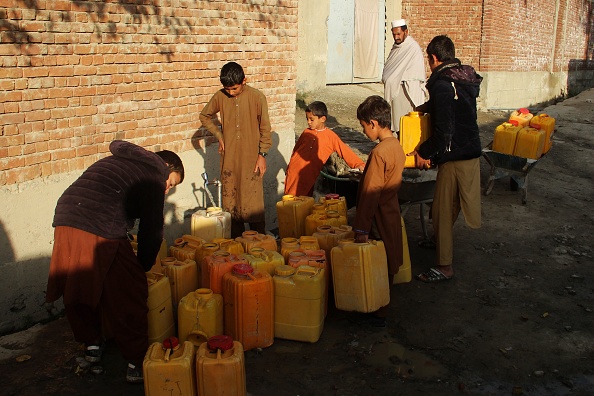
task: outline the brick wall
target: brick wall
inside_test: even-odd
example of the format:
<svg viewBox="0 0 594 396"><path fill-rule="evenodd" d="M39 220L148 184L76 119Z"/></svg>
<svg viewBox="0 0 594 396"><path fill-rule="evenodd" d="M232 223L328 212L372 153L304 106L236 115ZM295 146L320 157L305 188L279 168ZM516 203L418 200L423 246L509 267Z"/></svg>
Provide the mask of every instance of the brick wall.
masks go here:
<svg viewBox="0 0 594 396"><path fill-rule="evenodd" d="M567 71L571 60L590 60L582 63L582 67L593 69L594 51L594 19L592 15L592 2L588 0L559 0L559 10L556 14L556 0L522 1L496 0L475 1L441 0L430 2L419 0L404 0L402 8L403 17L408 20L412 35L424 50L434 35L445 34L451 37L456 46L458 57L465 63L471 64L480 71L528 72L535 71Z"/></svg>
<svg viewBox="0 0 594 396"><path fill-rule="evenodd" d="M0 0L0 185L9 185L56 174L84 169L108 153L108 143L115 139L126 139L151 149L167 149L179 152L195 149L201 139L213 142L199 127L198 115L210 97L220 86L218 75L221 66L228 61L236 61L244 67L249 84L263 91L267 97L274 131L292 131L294 123L295 77L295 59L297 48L297 0L268 0L238 1L151 0L136 4L114 1L78 2L67 0Z"/></svg>

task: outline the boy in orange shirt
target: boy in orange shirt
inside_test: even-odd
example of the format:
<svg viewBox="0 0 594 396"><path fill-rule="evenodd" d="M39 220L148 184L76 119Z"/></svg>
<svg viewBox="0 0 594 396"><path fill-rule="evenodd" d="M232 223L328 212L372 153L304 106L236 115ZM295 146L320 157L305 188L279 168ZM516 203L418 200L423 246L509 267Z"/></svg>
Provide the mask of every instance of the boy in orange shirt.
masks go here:
<svg viewBox="0 0 594 396"><path fill-rule="evenodd" d="M285 183L285 194L312 196L315 183L324 165L332 153L335 152L346 161L349 167L364 170L365 163L340 139L336 133L326 127L325 123L328 115L327 106L322 102L316 101L308 105L305 110L308 125L299 138L295 146L288 165Z"/></svg>

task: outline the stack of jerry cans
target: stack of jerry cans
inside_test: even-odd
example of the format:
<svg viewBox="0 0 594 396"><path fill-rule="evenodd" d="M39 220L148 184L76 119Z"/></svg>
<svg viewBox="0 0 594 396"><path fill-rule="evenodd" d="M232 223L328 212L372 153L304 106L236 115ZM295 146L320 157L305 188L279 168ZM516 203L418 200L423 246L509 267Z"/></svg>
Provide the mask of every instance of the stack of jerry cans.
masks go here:
<svg viewBox="0 0 594 396"><path fill-rule="evenodd" d="M331 254L335 304L337 309L348 311L353 311L366 313L373 312L388 304L390 300L387 263L387 259L384 245L382 241L370 240L364 243L341 243L332 249Z"/></svg>
<svg viewBox="0 0 594 396"><path fill-rule="evenodd" d="M167 396L171 395L190 396L196 395L195 358L195 349L193 344L188 341L178 344L176 339L174 337L166 340L165 344L172 348L167 348L164 343L156 342L151 344L148 349L143 362L144 386L145 396Z"/></svg>

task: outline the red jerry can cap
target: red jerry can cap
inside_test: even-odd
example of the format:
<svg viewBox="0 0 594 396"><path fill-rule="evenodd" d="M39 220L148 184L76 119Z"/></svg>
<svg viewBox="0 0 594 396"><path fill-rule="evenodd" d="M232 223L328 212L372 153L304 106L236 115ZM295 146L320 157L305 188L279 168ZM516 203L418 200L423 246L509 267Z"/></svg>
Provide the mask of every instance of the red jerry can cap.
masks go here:
<svg viewBox="0 0 594 396"><path fill-rule="evenodd" d="M233 273L240 275L246 275L254 272L254 271L253 267L249 264L235 264L232 269Z"/></svg>
<svg viewBox="0 0 594 396"><path fill-rule="evenodd" d="M325 195L325 198L328 199L338 199L340 197L339 194L329 193Z"/></svg>
<svg viewBox="0 0 594 396"><path fill-rule="evenodd" d="M233 340L230 336L222 335L216 335L218 336L213 336L209 338L207 342L207 346L210 351L214 351L219 350L226 351L233 348Z"/></svg>
<svg viewBox="0 0 594 396"><path fill-rule="evenodd" d="M521 108L517 111L521 114L528 114L530 111L526 108Z"/></svg>
<svg viewBox="0 0 594 396"><path fill-rule="evenodd" d="M167 349L172 349L176 348L179 344L179 342L178 338L174 337L170 337L163 340L163 347Z"/></svg>
<svg viewBox="0 0 594 396"><path fill-rule="evenodd" d="M519 124L520 123L516 120L509 120L508 123L512 124L514 126L518 126Z"/></svg>

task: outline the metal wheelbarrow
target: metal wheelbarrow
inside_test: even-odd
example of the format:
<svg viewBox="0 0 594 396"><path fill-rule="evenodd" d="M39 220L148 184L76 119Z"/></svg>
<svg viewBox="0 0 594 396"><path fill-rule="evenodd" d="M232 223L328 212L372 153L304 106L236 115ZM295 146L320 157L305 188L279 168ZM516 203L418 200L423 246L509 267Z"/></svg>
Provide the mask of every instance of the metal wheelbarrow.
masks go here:
<svg viewBox="0 0 594 396"><path fill-rule="evenodd" d="M425 205L431 205L434 195L436 171L423 171L415 169L404 169L402 184L398 193L398 198L401 209L401 214L403 217L412 205L419 205L421 226L425 240L430 240L426 224ZM321 173L322 178L331 182L329 191L318 191L321 193L337 193L343 195L348 190L353 193L352 203L349 207L354 206L354 200L361 173L354 171L348 176L335 176L328 173L327 170L322 170ZM341 188L343 184L347 189ZM348 196L346 201L349 202Z"/></svg>
<svg viewBox="0 0 594 396"><path fill-rule="evenodd" d="M484 195L489 195L492 191L495 180L508 176L510 177L510 188L513 192L519 189L522 191L522 204L527 204L527 178L528 174L532 169L544 155L538 160L520 157L502 153L496 152L492 150L492 141L482 151L482 155L490 167L489 179L484 190Z"/></svg>

